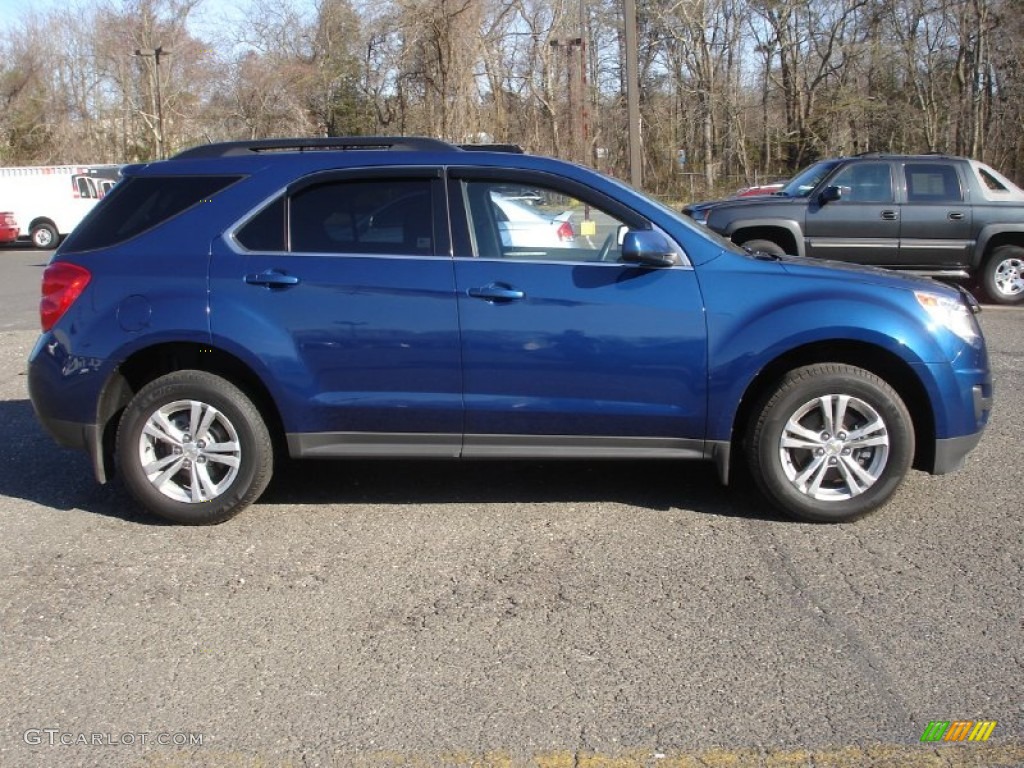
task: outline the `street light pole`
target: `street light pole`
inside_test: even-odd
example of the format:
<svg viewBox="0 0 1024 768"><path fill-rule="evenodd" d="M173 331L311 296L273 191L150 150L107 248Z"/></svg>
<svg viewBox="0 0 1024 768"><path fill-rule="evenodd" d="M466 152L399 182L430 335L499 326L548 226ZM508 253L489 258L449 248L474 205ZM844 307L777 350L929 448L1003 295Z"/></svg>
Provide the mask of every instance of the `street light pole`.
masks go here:
<svg viewBox="0 0 1024 768"><path fill-rule="evenodd" d="M151 70L153 78L151 88L154 102L154 110L156 117L156 148L158 159L165 159L165 147L162 102L159 66L161 56L169 55L171 51L160 46L153 49L135 49L133 56L153 58L155 67Z"/></svg>

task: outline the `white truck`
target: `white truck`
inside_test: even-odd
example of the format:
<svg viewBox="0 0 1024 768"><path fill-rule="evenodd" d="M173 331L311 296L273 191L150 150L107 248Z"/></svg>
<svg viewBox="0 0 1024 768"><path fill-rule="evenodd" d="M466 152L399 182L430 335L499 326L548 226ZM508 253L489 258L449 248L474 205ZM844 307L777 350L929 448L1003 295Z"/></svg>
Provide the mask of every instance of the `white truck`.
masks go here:
<svg viewBox="0 0 1024 768"><path fill-rule="evenodd" d="M54 165L47 166L0 167L0 211L12 212L19 229L18 239L31 241L35 247L43 249L55 248L61 239L71 231L116 182L120 174L120 165Z"/></svg>

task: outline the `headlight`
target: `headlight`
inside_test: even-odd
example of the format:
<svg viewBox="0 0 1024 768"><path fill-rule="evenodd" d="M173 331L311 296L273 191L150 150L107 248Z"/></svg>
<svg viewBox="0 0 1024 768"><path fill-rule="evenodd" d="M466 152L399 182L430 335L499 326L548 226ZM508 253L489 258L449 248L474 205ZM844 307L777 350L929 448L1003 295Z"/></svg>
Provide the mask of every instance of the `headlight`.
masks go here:
<svg viewBox="0 0 1024 768"><path fill-rule="evenodd" d="M947 329L965 341L972 342L980 336L979 328L973 314L963 301L942 295L927 292L915 291L914 295L919 303L926 311L935 323Z"/></svg>

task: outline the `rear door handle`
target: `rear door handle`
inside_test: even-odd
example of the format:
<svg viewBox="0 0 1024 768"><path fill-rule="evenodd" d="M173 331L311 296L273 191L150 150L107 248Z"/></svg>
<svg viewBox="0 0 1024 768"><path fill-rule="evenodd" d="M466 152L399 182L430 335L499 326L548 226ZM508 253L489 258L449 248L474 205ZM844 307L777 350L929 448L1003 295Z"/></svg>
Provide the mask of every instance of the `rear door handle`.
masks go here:
<svg viewBox="0 0 1024 768"><path fill-rule="evenodd" d="M285 274L276 270L264 270L266 271L246 275L244 279L247 284L265 286L269 288L290 286L298 284L300 282L297 276Z"/></svg>
<svg viewBox="0 0 1024 768"><path fill-rule="evenodd" d="M963 220L965 217L964 213L960 212L949 212L948 215L948 219L952 220L957 221Z"/></svg>
<svg viewBox="0 0 1024 768"><path fill-rule="evenodd" d="M526 297L523 291L503 283L493 283L480 287L468 289L468 295L474 298L478 298L493 302L508 302L521 300Z"/></svg>
<svg viewBox="0 0 1024 768"><path fill-rule="evenodd" d="M891 210L883 210L880 217L884 220L888 220L890 221L898 219L898 212Z"/></svg>

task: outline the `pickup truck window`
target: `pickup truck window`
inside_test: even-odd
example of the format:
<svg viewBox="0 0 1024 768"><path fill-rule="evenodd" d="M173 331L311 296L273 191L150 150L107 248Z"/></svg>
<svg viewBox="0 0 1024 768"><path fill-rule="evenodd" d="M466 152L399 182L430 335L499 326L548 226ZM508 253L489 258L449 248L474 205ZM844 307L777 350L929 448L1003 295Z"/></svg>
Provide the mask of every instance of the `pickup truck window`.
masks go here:
<svg viewBox="0 0 1024 768"><path fill-rule="evenodd" d="M913 202L963 202L963 192L956 170L952 165L936 163L907 163L905 167L908 201Z"/></svg>
<svg viewBox="0 0 1024 768"><path fill-rule="evenodd" d="M841 188L843 193L841 200L857 202L876 202L885 203L894 201L893 187L889 163L882 162L876 163L859 163L849 165L838 173L830 183Z"/></svg>

